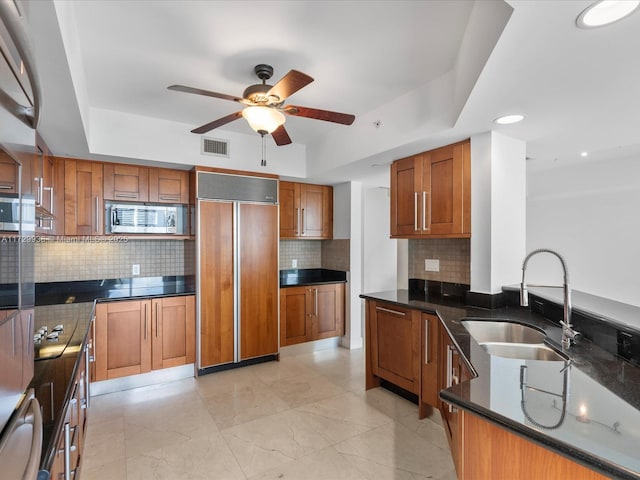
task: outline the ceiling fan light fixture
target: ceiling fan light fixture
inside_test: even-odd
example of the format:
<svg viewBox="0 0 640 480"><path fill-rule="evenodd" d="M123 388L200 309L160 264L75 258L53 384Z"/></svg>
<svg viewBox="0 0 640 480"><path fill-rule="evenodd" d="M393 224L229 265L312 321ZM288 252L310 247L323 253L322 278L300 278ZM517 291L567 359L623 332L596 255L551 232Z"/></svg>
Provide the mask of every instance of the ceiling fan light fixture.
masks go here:
<svg viewBox="0 0 640 480"><path fill-rule="evenodd" d="M592 4L580 13L576 21L576 25L580 28L588 29L608 25L618 21L634 12L640 5L640 0L600 0Z"/></svg>
<svg viewBox="0 0 640 480"><path fill-rule="evenodd" d="M284 124L286 119L283 113L273 108L264 106L248 106L242 110L242 115L247 121L253 130L258 133L263 132L271 133Z"/></svg>

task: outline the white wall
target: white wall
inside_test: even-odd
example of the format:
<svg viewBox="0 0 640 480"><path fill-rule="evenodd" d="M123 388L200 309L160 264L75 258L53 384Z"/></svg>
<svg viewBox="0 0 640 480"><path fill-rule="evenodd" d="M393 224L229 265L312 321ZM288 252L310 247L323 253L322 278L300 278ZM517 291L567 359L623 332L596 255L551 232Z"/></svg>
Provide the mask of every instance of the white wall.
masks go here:
<svg viewBox="0 0 640 480"><path fill-rule="evenodd" d="M563 168L556 168L528 173L527 220L527 251L544 247L556 250L564 256L568 265L572 287L578 290L630 304L640 307L640 278L638 274L640 259L640 159L630 158L589 163ZM556 283L563 280L556 260L550 256L542 255L532 260L527 271L527 281Z"/></svg>
<svg viewBox="0 0 640 480"><path fill-rule="evenodd" d="M471 291L490 294L499 293L504 285L518 283L521 272L520 268L525 255L526 231L526 178L525 143L497 132L493 131L476 135L471 138L472 185L471 189L472 221L471 256Z"/></svg>
<svg viewBox="0 0 640 480"><path fill-rule="evenodd" d="M363 292L376 292L396 289L397 279L397 248L395 239L390 239L390 225L389 221L390 207L389 188L373 187L363 187L363 244L362 248L363 266Z"/></svg>

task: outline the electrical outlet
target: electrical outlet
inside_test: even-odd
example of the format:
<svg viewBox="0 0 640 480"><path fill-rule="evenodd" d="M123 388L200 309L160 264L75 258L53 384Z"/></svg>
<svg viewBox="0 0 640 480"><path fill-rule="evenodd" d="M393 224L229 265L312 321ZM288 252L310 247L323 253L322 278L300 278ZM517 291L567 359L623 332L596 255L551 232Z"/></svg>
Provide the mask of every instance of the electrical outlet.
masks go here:
<svg viewBox="0 0 640 480"><path fill-rule="evenodd" d="M140 275L140 265L138 264L133 264L132 267L132 275L135 276Z"/></svg>
<svg viewBox="0 0 640 480"><path fill-rule="evenodd" d="M297 263L298 263L297 259L292 259L292 263L291 264L292 268L297 268Z"/></svg>
<svg viewBox="0 0 640 480"><path fill-rule="evenodd" d="M439 263L439 259L425 259L425 271L439 272L440 270Z"/></svg>

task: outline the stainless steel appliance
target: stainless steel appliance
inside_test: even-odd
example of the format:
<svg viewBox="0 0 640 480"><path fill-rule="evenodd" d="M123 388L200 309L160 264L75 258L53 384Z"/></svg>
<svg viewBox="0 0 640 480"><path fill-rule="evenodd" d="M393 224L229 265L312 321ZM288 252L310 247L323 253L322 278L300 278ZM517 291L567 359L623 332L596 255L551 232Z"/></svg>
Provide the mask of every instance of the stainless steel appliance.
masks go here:
<svg viewBox="0 0 640 480"><path fill-rule="evenodd" d="M35 129L38 120L40 92L32 62L23 18L17 10L17 2L0 0L0 150L4 165L12 176L12 187L3 189L5 194L1 202L3 231L0 236L0 478L10 480L31 480L37 477L41 459L42 427L40 408L31 391L26 391L34 372L33 322L34 286L33 260L34 254L33 229L35 214L34 200L24 194L23 185L31 185L30 178L23 179L23 168L32 163L37 151Z"/></svg>
<svg viewBox="0 0 640 480"><path fill-rule="evenodd" d="M28 208L31 206L35 207L35 202L33 198L28 198L23 195L22 198L17 194L7 194L0 197L0 231L7 231L18 232L20 228L21 213L22 215L22 227L23 231L29 231L33 232L35 229L35 208Z"/></svg>
<svg viewBox="0 0 640 480"><path fill-rule="evenodd" d="M105 203L106 233L154 234L186 234L186 220L187 210L185 205L160 205L113 203Z"/></svg>

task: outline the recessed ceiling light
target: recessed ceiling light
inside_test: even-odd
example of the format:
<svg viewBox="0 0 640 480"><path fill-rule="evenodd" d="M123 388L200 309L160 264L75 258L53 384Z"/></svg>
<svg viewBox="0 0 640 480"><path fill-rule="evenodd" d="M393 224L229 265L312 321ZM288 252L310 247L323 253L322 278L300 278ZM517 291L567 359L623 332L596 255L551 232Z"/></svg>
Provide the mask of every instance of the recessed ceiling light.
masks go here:
<svg viewBox="0 0 640 480"><path fill-rule="evenodd" d="M499 117L494 120L494 123L504 125L516 123L521 121L524 119L524 115L516 114L510 114L512 115L507 115Z"/></svg>
<svg viewBox="0 0 640 480"><path fill-rule="evenodd" d="M588 152L584 151L579 154L583 157L584 157L588 156Z"/></svg>
<svg viewBox="0 0 640 480"><path fill-rule="evenodd" d="M601 0L592 4L583 11L577 18L576 23L579 28L594 28L610 24L620 20L635 11L640 5L640 0Z"/></svg>

